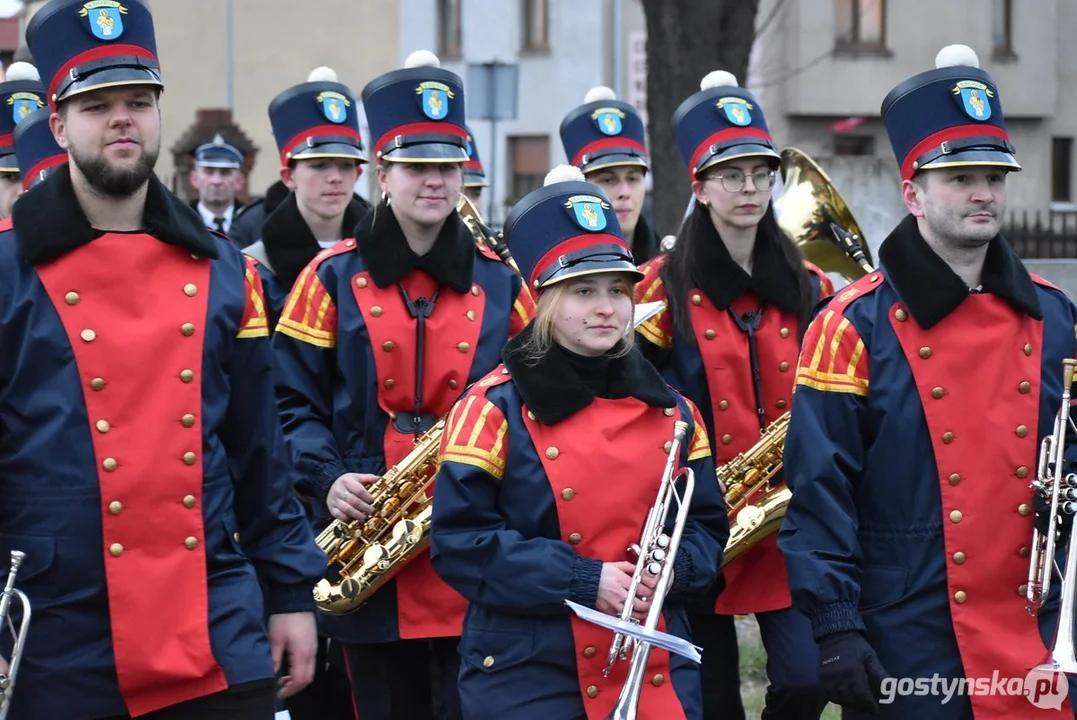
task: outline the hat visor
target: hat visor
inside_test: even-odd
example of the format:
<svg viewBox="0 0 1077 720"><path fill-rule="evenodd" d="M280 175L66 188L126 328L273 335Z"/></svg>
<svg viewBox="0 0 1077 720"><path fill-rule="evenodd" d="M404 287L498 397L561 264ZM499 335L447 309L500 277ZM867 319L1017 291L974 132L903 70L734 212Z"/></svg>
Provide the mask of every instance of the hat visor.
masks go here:
<svg viewBox="0 0 1077 720"><path fill-rule="evenodd" d="M158 74L147 68L125 67L103 69L69 85L64 89L63 94L54 100L58 102L89 91L124 86L145 85L163 88L163 84Z"/></svg>
<svg viewBox="0 0 1077 720"><path fill-rule="evenodd" d="M381 159L390 162L411 162L451 163L455 162L464 163L470 159L465 148L461 146L448 143L419 143L414 145L389 149L382 153Z"/></svg>
<svg viewBox="0 0 1077 720"><path fill-rule="evenodd" d="M944 155L919 167L917 171L923 170L956 167L978 167L976 166L1006 168L1012 171L1021 171L1022 167L1010 153L994 149L984 149L970 148L970 149Z"/></svg>
<svg viewBox="0 0 1077 720"><path fill-rule="evenodd" d="M329 158L352 159L360 163L367 163L368 161L361 149L353 145L342 143L327 143L309 147L303 146L289 157L288 161Z"/></svg>
<svg viewBox="0 0 1077 720"><path fill-rule="evenodd" d="M489 187L490 185L483 173L473 171L469 171L465 169L463 174L464 182L464 187Z"/></svg>
<svg viewBox="0 0 1077 720"><path fill-rule="evenodd" d="M9 173L16 173L20 172L16 155L13 151L12 153L0 156L0 172Z"/></svg>
<svg viewBox="0 0 1077 720"><path fill-rule="evenodd" d="M637 155L621 154L612 154L608 155L604 155L580 166L581 171L585 174L613 167L628 166L639 167L645 170L649 170L650 166L646 160Z"/></svg>
<svg viewBox="0 0 1077 720"><path fill-rule="evenodd" d="M584 276L605 273L626 273L632 276L633 282L639 282L646 276L635 264L623 259L597 259L580 261L552 275L539 285L539 290L557 283Z"/></svg>
<svg viewBox="0 0 1077 720"><path fill-rule="evenodd" d="M718 164L738 159L754 157L760 157L770 160L774 160L776 165L780 164L781 158L777 151L770 147L764 145L752 143L734 145L705 159L696 171L697 175Z"/></svg>

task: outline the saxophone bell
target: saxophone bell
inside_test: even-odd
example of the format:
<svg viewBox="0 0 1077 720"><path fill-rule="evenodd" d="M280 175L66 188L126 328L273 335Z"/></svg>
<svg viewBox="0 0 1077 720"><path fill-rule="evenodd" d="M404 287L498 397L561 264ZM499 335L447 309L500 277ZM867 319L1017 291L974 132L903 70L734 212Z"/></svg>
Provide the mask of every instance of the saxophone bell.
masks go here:
<svg viewBox="0 0 1077 720"><path fill-rule="evenodd" d="M25 557L25 553L12 549L10 558L11 564L5 587L0 595L0 624L8 629L13 637L13 647L7 672L0 675L0 720L6 718L9 711L19 667L24 652L26 640L31 618L31 605L26 595L14 587L18 570ZM13 600L18 600L21 613L21 620L17 631L11 616L12 604Z"/></svg>

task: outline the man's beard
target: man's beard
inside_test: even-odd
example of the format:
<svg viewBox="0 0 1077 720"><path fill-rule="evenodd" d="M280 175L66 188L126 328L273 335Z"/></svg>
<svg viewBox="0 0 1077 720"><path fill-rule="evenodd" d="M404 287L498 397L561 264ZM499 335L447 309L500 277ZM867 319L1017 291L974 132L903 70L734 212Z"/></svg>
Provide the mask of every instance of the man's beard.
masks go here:
<svg viewBox="0 0 1077 720"><path fill-rule="evenodd" d="M151 151L143 150L134 166L126 169L119 169L111 165L103 155L92 158L82 155L72 147L69 151L72 160L93 190L100 195L113 198L123 198L134 194L152 175L159 153L159 146Z"/></svg>

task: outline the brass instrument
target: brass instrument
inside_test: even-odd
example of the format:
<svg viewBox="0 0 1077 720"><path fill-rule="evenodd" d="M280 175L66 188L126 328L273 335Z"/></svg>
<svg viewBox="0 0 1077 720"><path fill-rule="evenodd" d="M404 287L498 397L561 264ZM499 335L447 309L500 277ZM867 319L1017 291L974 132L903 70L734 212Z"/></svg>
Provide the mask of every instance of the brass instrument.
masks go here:
<svg viewBox="0 0 1077 720"><path fill-rule="evenodd" d="M828 177L811 158L795 147L782 150L781 173L784 189L780 197L774 201L779 225L801 249L805 256L825 271L837 273L850 282L874 271L867 246L861 246L863 234L844 201ZM753 446L716 470L722 487L730 523L730 535L722 561L723 567L779 529L788 507L791 492L785 484L771 486L771 481L782 470L785 441L790 415L789 410L768 426Z"/></svg>
<svg viewBox="0 0 1077 720"><path fill-rule="evenodd" d="M358 609L409 561L428 547L433 501L428 495L438 469L438 453L446 419L442 419L417 439L415 446L404 459L368 488L374 499L374 511L364 520L341 521L336 519L317 536L317 545L325 552L332 575L318 582L314 589L314 597L317 607L328 614L341 615Z"/></svg>
<svg viewBox="0 0 1077 720"><path fill-rule="evenodd" d="M496 233L483 223L480 213L468 197L462 191L456 208L459 214L478 244L485 246L497 254L500 259L520 276L520 271L500 231Z"/></svg>
<svg viewBox="0 0 1077 720"><path fill-rule="evenodd" d="M646 630L655 630L661 617L664 601L673 578L673 566L687 519L695 483L693 471L687 467L676 470L679 453L688 429L688 424L677 420L672 444L655 501L648 513L639 545L632 548L639 556L620 619L626 622L632 622L632 607L643 572L658 578L650 609L644 624ZM630 645L634 645L631 662L626 679L614 708L609 716L610 720L633 720L637 717L640 694L644 683L651 647L649 642L633 641L624 634L619 632L614 635L608 655L608 662L603 674L608 677L615 663L626 658ZM669 512L674 507L678 508L671 535L666 534L665 526ZM683 475L685 479L684 490L678 493L676 483Z"/></svg>
<svg viewBox="0 0 1077 720"><path fill-rule="evenodd" d="M0 674L0 720L6 718L9 711L19 667L24 651L31 618L31 605L26 595L14 587L18 570L25 558L25 553L12 549L10 558L11 564L5 587L0 595L0 626L6 626L13 636L14 641L7 674ZM21 612L21 620L17 632L11 617L11 606L14 599L19 600Z"/></svg>
<svg viewBox="0 0 1077 720"><path fill-rule="evenodd" d="M1048 530L1044 535L1034 528L1030 560L1030 568L1026 594L1026 608L1033 616L1049 597L1053 574L1056 570L1055 555L1060 513L1069 516L1071 524L1077 508L1077 475L1066 470L1065 452L1067 432L1072 426L1070 415L1071 389L1077 364L1077 359L1063 359L1063 389L1061 406L1056 416L1053 433L1042 440L1037 474L1030 486L1035 494L1050 501L1050 516ZM1077 658L1074 641L1074 615L1077 601L1077 534L1071 527L1067 548L1064 573L1060 571L1062 585L1058 616L1053 638L1046 660L1034 670L1069 674L1077 673Z"/></svg>

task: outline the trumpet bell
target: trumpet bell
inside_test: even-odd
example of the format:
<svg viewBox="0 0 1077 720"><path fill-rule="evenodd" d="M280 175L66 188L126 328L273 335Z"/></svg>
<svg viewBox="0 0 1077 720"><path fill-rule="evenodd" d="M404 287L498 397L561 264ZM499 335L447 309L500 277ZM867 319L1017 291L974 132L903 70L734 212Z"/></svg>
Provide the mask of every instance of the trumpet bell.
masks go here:
<svg viewBox="0 0 1077 720"><path fill-rule="evenodd" d="M804 152L796 148L787 148L782 151L780 172L783 188L781 195L773 203L779 226L793 239L807 258L826 272L837 274L849 282L866 274L866 269L852 258L842 246L843 240L833 226L843 231L859 244L867 263L872 264L872 259L862 231L842 197L827 174Z"/></svg>

